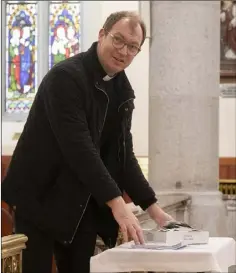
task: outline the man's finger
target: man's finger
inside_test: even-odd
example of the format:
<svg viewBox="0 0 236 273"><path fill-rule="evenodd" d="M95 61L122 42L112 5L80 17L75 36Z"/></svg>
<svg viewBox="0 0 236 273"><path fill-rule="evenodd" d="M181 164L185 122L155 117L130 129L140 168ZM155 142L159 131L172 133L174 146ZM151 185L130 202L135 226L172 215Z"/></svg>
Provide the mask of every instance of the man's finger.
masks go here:
<svg viewBox="0 0 236 273"><path fill-rule="evenodd" d="M119 228L121 228L121 231L123 235L123 243L128 242L128 234L127 229L125 225L123 225Z"/></svg>
<svg viewBox="0 0 236 273"><path fill-rule="evenodd" d="M137 234L140 244L145 244L144 236L143 231L140 227L137 231Z"/></svg>
<svg viewBox="0 0 236 273"><path fill-rule="evenodd" d="M139 238L137 234L135 229L132 227L130 232L130 236L131 236L135 244L138 245L140 244Z"/></svg>
<svg viewBox="0 0 236 273"><path fill-rule="evenodd" d="M128 235L127 231L122 233L123 235L123 243L129 242L128 241Z"/></svg>
<svg viewBox="0 0 236 273"><path fill-rule="evenodd" d="M140 223L137 217L135 216L134 215L135 221L139 226Z"/></svg>

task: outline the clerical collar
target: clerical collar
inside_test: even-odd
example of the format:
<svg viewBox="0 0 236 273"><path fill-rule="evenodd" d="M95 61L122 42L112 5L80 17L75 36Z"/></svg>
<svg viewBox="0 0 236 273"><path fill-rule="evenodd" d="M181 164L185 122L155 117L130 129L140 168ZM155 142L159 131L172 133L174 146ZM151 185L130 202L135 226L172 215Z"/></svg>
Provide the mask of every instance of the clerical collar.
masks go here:
<svg viewBox="0 0 236 273"><path fill-rule="evenodd" d="M108 81L114 78L115 76L116 75L112 76L107 75L104 77L103 78L104 81Z"/></svg>
<svg viewBox="0 0 236 273"><path fill-rule="evenodd" d="M103 79L103 81L109 81L114 78L117 74L116 74L112 76L107 75L107 74L101 64L99 60L97 52L97 48L98 42L94 42L91 47L88 51L91 55L90 55L91 57L90 62L88 59L88 63L91 64L90 66L94 72L96 76L97 79Z"/></svg>

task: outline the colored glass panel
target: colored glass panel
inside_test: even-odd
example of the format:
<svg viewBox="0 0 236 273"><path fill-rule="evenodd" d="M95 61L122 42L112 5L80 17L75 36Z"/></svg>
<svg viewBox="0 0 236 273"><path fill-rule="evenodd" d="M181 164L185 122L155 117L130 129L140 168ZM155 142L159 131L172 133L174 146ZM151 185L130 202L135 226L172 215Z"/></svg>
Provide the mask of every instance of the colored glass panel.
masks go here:
<svg viewBox="0 0 236 273"><path fill-rule="evenodd" d="M25 113L29 112L33 100L35 96L37 77L37 68L36 64L37 60L36 56L37 38L37 29L36 25L37 17L37 3L32 1L26 2L16 3L9 1L6 6L6 112L11 113Z"/></svg>
<svg viewBox="0 0 236 273"><path fill-rule="evenodd" d="M76 54L80 52L80 39L81 35L80 26L80 3L73 1L52 1L50 2L49 35L49 68L61 61Z"/></svg>

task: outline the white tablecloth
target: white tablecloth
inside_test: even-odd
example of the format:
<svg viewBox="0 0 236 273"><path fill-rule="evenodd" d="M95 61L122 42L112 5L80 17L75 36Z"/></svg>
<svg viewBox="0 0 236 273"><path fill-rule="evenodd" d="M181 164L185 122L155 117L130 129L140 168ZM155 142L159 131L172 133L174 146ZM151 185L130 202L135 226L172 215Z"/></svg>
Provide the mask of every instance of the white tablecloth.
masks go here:
<svg viewBox="0 0 236 273"><path fill-rule="evenodd" d="M236 244L234 239L230 238L216 237L211 237L207 245L190 245L184 248L176 250L159 250L137 249L124 248L130 243L103 252L91 258L90 269L91 272L116 272L139 271L170 272L204 272L208 271L215 272L228 272L229 267L236 264Z"/></svg>

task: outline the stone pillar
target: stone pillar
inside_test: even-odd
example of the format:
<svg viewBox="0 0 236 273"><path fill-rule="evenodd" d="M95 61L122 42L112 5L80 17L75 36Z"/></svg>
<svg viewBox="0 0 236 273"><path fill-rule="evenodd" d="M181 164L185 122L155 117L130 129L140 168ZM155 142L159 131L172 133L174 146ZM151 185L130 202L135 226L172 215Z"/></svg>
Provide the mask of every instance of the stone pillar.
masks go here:
<svg viewBox="0 0 236 273"><path fill-rule="evenodd" d="M203 228L210 231L211 236L225 235L225 219L226 209L223 203L221 195L218 189L218 168L219 164L218 141L219 79L220 57L220 1L151 1L151 25L150 68L149 121L149 181L157 192L181 192L190 193L192 197L192 203L190 209L190 224L198 228Z"/></svg>

